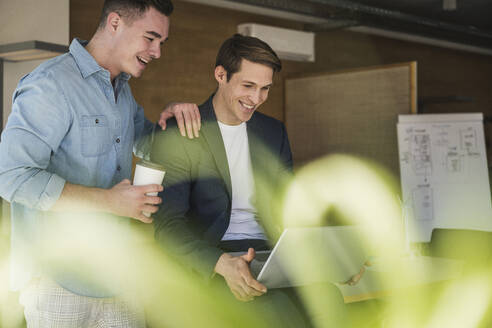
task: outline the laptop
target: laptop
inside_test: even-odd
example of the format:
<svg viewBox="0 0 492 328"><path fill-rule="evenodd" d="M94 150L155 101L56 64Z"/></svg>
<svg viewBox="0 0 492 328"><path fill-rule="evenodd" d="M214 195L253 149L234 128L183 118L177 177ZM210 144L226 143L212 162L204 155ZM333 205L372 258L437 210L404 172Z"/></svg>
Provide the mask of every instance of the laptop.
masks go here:
<svg viewBox="0 0 492 328"><path fill-rule="evenodd" d="M356 226L331 226L327 227L289 228L284 230L272 251L257 251L255 258L250 264L252 275L269 289L309 285L324 282L339 283L347 281L354 275L358 273L366 260L366 251L362 244L364 240L360 229ZM236 252L231 255L241 255L245 252Z"/></svg>

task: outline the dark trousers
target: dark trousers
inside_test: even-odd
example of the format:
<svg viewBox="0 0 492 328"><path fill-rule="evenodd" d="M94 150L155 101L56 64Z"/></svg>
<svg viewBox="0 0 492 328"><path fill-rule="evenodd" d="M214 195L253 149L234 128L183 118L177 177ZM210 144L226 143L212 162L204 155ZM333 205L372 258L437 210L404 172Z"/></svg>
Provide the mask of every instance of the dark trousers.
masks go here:
<svg viewBox="0 0 492 328"><path fill-rule="evenodd" d="M257 313L261 313L267 323L267 327L291 327L295 328L306 327L346 327L348 322L347 311L343 298L338 288L334 285L330 283L318 283L320 284L291 288L287 288L271 289L265 294L259 297L250 302L244 302L244 306L248 307ZM234 241L224 241L219 244L220 248L227 252L237 252L246 251L251 247L258 251L271 249L265 240L236 240ZM213 280L212 284L215 288L222 289L225 297L230 297L230 302L238 302L230 291L224 279L218 274Z"/></svg>

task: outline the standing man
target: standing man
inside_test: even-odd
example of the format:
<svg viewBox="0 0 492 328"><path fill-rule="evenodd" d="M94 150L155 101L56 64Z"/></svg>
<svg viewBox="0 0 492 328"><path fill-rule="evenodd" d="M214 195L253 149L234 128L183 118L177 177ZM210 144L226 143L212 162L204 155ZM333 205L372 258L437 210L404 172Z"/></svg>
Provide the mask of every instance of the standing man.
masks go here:
<svg viewBox="0 0 492 328"><path fill-rule="evenodd" d="M267 291L266 287L254 279L248 266L255 256L255 252L269 249L282 227L274 220L275 200L272 195L281 190L285 176L292 170L292 157L285 127L281 122L258 112L258 108L267 100L274 73L280 71L281 63L274 51L264 42L256 38L236 34L224 42L218 53L214 75L218 85L216 92L199 108L203 122L200 140L186 140L180 137L175 126L171 121L171 130L156 136L151 155L152 160L163 165L167 170L162 197L166 200L155 216L155 235L158 242L168 251L207 281L211 280L213 285L227 287L237 300L246 302L258 313L269 319L268 327L303 327L316 320L324 326L342 327L343 323L344 307L341 296L333 285L321 285L317 292L333 301L330 307L321 309L321 317L308 319L299 300L292 289ZM248 252L242 256L231 256L228 252Z"/></svg>
<svg viewBox="0 0 492 328"><path fill-rule="evenodd" d="M132 218L148 223L153 222L141 212L155 213L161 201L160 197L145 196L148 192L162 191L161 185L132 186L130 181L132 166L132 150L144 145L144 136L151 133L153 125L144 117L143 108L136 103L128 84L129 77L140 77L148 64L161 56L161 48L168 37L170 15L174 8L170 0L105 0L99 28L89 42L73 39L68 53L47 61L21 79L14 94L12 111L0 142L0 196L12 203L12 251L15 258L12 274L14 289L22 289L21 301L24 305L28 327L144 327L143 312L130 306L110 293L102 286L94 286L79 276L62 268L47 268L33 253L39 249L39 242L47 237L41 233L48 230L56 237L58 227L72 218L72 212L84 213L83 220L99 220L95 213L107 213L98 221L106 227L109 221L128 221ZM174 114L179 121L187 118L187 130L198 136L200 117L196 106L189 104L172 104L161 115L162 122ZM64 229L60 234L77 232Z"/></svg>

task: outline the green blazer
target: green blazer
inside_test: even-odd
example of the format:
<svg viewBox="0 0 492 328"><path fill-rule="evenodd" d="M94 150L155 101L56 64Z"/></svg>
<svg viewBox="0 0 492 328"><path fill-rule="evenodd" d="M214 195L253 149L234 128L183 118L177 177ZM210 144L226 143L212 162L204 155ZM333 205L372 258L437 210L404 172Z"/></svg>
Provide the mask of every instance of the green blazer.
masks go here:
<svg viewBox="0 0 492 328"><path fill-rule="evenodd" d="M190 140L181 136L174 119L169 122L166 131L156 132L152 148L151 160L164 166L166 173L163 184L164 190L159 195L164 200L159 210L154 216L155 238L165 251L175 256L180 261L206 279L212 276L216 262L223 252L218 245L228 227L231 213L232 190L228 164L224 145L213 107L212 96L199 107L202 120L201 137ZM255 206L259 214L258 221L264 228L272 243L278 237L282 229L274 204L279 204L278 197L292 170L292 156L285 126L279 121L256 111L247 123L247 129L255 186Z"/></svg>

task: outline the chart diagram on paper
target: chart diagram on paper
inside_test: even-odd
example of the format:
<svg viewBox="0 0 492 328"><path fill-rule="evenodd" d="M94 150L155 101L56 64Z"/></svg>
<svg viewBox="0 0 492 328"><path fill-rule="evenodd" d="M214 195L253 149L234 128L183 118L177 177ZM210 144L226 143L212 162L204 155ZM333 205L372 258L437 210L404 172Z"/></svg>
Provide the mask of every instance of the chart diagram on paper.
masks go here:
<svg viewBox="0 0 492 328"><path fill-rule="evenodd" d="M483 114L431 114L427 115L400 115L397 129L404 214L408 220L409 237L411 242L423 242L430 241L433 228L464 229L492 231L492 212L490 190L483 127Z"/></svg>

